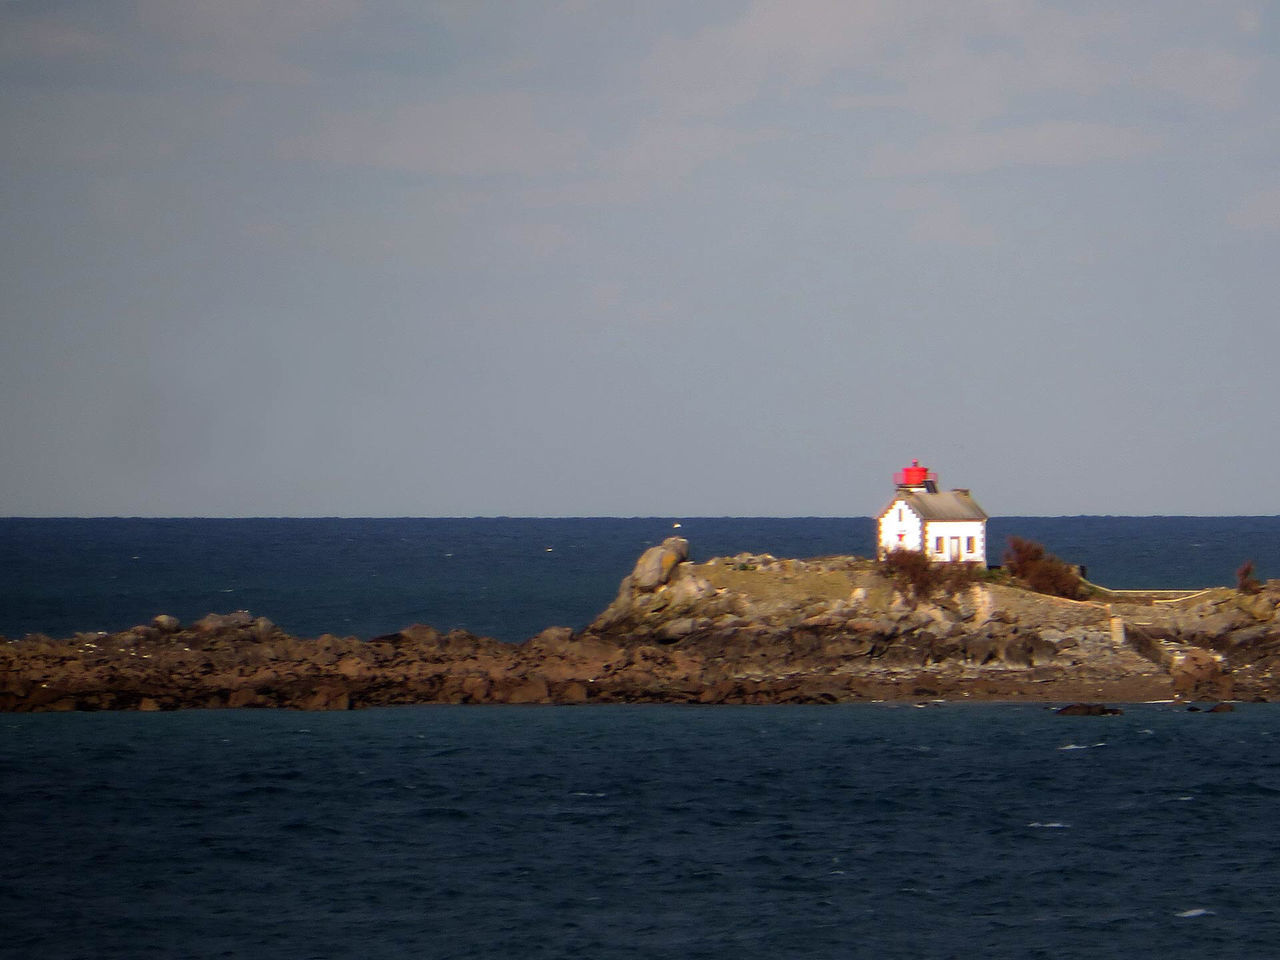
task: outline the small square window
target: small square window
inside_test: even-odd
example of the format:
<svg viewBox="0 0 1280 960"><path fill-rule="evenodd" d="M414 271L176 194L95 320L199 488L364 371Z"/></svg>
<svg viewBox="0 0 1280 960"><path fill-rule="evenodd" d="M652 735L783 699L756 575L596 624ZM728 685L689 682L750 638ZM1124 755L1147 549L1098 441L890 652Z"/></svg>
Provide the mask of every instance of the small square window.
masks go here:
<svg viewBox="0 0 1280 960"><path fill-rule="evenodd" d="M966 552L970 554L974 553L975 549L975 538L969 536L966 540Z"/></svg>

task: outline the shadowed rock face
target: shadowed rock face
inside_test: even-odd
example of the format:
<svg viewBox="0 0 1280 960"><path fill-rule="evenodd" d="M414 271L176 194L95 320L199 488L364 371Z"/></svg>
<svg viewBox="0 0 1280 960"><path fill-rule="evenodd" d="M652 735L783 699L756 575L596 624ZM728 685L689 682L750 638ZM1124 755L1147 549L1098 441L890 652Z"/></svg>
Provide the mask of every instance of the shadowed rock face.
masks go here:
<svg viewBox="0 0 1280 960"><path fill-rule="evenodd" d="M169 616L116 634L80 634L60 641L38 635L0 644L0 710L174 709L181 707L268 707L335 709L406 703L581 703L592 702L817 703L886 698L950 698L1112 701L1272 697L1280 664L1280 581L1271 581L1257 596L1216 589L1178 604L1101 604L1058 600L985 581L915 603L865 559L837 558L802 561L747 554L692 564L686 541L673 537L644 553L609 607L584 631L555 626L520 645L419 625L367 641L329 635L302 640L245 611L209 616L185 627Z"/></svg>

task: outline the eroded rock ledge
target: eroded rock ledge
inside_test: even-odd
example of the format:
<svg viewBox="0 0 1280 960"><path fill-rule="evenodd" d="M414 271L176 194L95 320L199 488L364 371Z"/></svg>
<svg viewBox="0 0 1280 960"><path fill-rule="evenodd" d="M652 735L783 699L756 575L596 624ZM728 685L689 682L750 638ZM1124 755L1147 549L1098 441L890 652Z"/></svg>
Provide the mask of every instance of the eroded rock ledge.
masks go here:
<svg viewBox="0 0 1280 960"><path fill-rule="evenodd" d="M674 538L645 552L609 607L583 631L553 626L521 645L418 625L369 641L329 635L301 640L246 612L210 616L185 627L169 616L116 634L79 634L61 641L38 635L0 644L0 711L282 706L303 709L335 709L407 703L583 703L594 702L813 703L902 698L1077 700L1266 699L1280 696L1280 581L1270 581L1255 595L1219 588L1170 602L1115 597L1111 603L1057 600L1001 583L984 582L919 600L900 589L867 560L844 557L800 561L748 554L691 564L686 541Z"/></svg>

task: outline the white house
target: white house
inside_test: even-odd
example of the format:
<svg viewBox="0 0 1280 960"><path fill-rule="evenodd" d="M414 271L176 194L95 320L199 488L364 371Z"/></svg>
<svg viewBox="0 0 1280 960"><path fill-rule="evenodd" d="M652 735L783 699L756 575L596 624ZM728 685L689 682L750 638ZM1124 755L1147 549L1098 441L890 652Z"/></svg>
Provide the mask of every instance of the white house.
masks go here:
<svg viewBox="0 0 1280 960"><path fill-rule="evenodd" d="M893 499L878 517L877 555L881 558L895 549L918 551L937 561L975 562L986 566L986 514L965 488L942 492L937 489L937 476L914 460L911 465L895 475L896 492Z"/></svg>

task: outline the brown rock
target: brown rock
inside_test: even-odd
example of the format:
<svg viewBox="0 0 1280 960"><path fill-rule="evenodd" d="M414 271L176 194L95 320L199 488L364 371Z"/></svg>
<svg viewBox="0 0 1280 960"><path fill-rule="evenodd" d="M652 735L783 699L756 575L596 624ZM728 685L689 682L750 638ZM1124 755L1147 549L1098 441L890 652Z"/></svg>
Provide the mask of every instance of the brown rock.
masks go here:
<svg viewBox="0 0 1280 960"><path fill-rule="evenodd" d="M526 679L518 679L508 684L495 684L494 692L496 696L501 688L504 702L511 704L528 704L549 702L549 692L547 684L540 676Z"/></svg>
<svg viewBox="0 0 1280 960"><path fill-rule="evenodd" d="M362 678L368 675L368 669L364 661L356 655L349 655L340 659L334 668L339 674L348 679Z"/></svg>
<svg viewBox="0 0 1280 960"><path fill-rule="evenodd" d="M488 678L481 676L468 676L461 679L460 692L467 701L475 703L487 702L490 696L491 683Z"/></svg>
<svg viewBox="0 0 1280 960"><path fill-rule="evenodd" d="M1097 703L1074 703L1063 707L1054 712L1058 715L1069 716L1101 716L1122 715L1124 710Z"/></svg>
<svg viewBox="0 0 1280 960"><path fill-rule="evenodd" d="M554 626L545 629L528 642L529 647L548 652L566 649L573 640L573 631L570 627Z"/></svg>
<svg viewBox="0 0 1280 960"><path fill-rule="evenodd" d="M698 702L706 704L726 702L738 692L738 684L735 680L726 679L704 688L697 697Z"/></svg>
<svg viewBox="0 0 1280 960"><path fill-rule="evenodd" d="M1230 696L1231 679L1224 671L1221 659L1209 651L1198 648L1189 648L1177 657L1169 667L1175 694L1182 696L1221 697Z"/></svg>
<svg viewBox="0 0 1280 960"><path fill-rule="evenodd" d="M589 693L587 685L578 681L573 681L560 686L554 697L555 702L569 704L586 702L589 698Z"/></svg>
<svg viewBox="0 0 1280 960"><path fill-rule="evenodd" d="M317 687L308 695L299 699L295 705L300 709L309 711L334 710L347 710L351 708L351 700L349 691L343 686L336 684L325 684Z"/></svg>
<svg viewBox="0 0 1280 960"><path fill-rule="evenodd" d="M428 644L433 645L439 642L442 635L439 631L430 626L422 624L414 624L396 633L377 638L379 640L386 640L396 643L410 642L416 644Z"/></svg>
<svg viewBox="0 0 1280 960"><path fill-rule="evenodd" d="M686 636L693 632L695 628L695 621L691 618L686 617L670 621L663 625L658 631L658 636L662 639L668 641L674 641Z"/></svg>
<svg viewBox="0 0 1280 960"><path fill-rule="evenodd" d="M678 564L688 559L688 541L682 538L669 537L659 546L651 547L642 554L631 575L631 583L634 589L641 592L650 592L669 581L673 572Z"/></svg>
<svg viewBox="0 0 1280 960"><path fill-rule="evenodd" d="M236 629L243 629L251 626L254 621L253 615L245 610L239 610L229 614L208 614L196 622L192 627L197 631L203 633L212 633Z"/></svg>
<svg viewBox="0 0 1280 960"><path fill-rule="evenodd" d="M227 707L235 709L240 708L261 706L265 705L263 699L251 688L244 687L233 691L227 697Z"/></svg>

